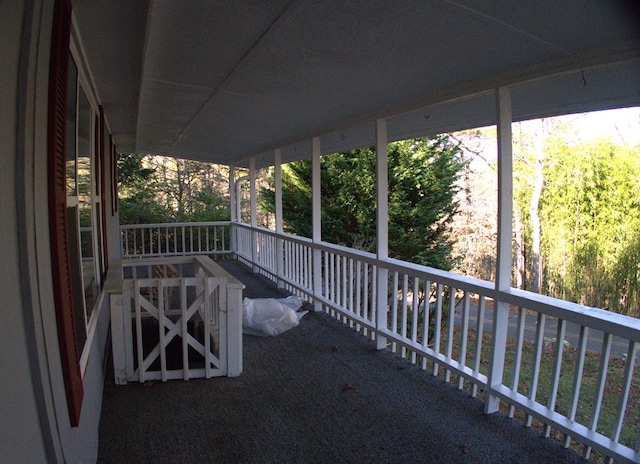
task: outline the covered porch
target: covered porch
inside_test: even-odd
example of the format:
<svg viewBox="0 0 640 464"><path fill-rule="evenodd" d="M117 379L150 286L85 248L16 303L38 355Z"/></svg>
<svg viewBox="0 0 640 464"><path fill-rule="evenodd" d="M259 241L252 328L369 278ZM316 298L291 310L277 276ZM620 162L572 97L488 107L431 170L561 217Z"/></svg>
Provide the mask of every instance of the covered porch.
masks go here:
<svg viewBox="0 0 640 464"><path fill-rule="evenodd" d="M301 321L299 326L276 337L244 336L244 369L241 376L204 380L135 383L117 388L110 377L105 386L100 431L98 461L102 463L139 462L168 463L186 462L213 463L354 463L358 462L493 463L586 463L579 455L502 414L484 415L483 402L459 390L416 365L389 352L376 350L375 342L323 312L310 312ZM286 292L238 261L224 261L220 264L246 285L245 296L252 298L284 296Z"/></svg>
<svg viewBox="0 0 640 464"><path fill-rule="evenodd" d="M176 387L138 379L139 385L117 389L107 383L100 436L104 456L131 451L147 458L154 456L157 448L129 433L131 416L143 435L151 431L162 452L179 460L185 446L203 461L252 462L261 454L261 442L272 452L272 462L322 462L321 456L334 451L343 457L335 462L361 462L358 453L377 453L381 462L400 462L383 456L410 456L431 462L486 462L486 456L493 456L489 462L579 462L593 453L621 462L638 462L638 447L636 370L640 324L636 319L516 289L500 290L488 282L355 250L236 222L215 222L122 226L122 254L128 262L142 262L147 258L171 260L177 255L209 255L246 286L244 296L252 298L298 295L313 309L295 329L275 338L242 337L244 369L240 378L222 378L208 383L198 380ZM274 434L278 427L291 433Z"/></svg>
<svg viewBox="0 0 640 464"><path fill-rule="evenodd" d="M0 92L6 118L0 126L3 167L1 214L7 220L1 292L5 322L0 340L3 376L0 462L395 462L577 462L597 451L609 461L640 463L638 419L636 362L640 336L640 320L512 288L511 281L513 202L512 123L536 118L640 105L640 37L636 2L529 0L515 6L511 0L357 1L296 0L220 2L149 0L114 2L24 0L0 3L3 38L0 60L7 91ZM208 255L248 266L238 277L249 292L258 289L296 294L313 309L294 330L272 339L244 338L244 368L240 377L163 382L140 375L130 385L117 387L107 378L114 296L111 278L122 279L122 260ZM496 280L483 281L390 258L388 208L388 147L391 142L492 125L497 127ZM229 166L230 222L138 225L134 230L119 227L117 158L120 153L156 153ZM361 147L376 147L376 248L370 253L328 243L322 237L320 157ZM306 238L284 233L281 168L284 163L312 160L312 233ZM275 229L258 228L256 176L260 169L274 167ZM241 222L234 187L246 170L251 192L251 222ZM170 331L186 344L191 334L174 313ZM149 279L149 292L159 294L164 283ZM595 365L595 381L586 383L584 372ZM194 316L198 308L184 303L180 310ZM615 360L622 373L614 379L610 369ZM167 285L187 287L181 276ZM161 303L148 309L163 318ZM626 356L612 357L614 347L621 347ZM201 344L204 353L210 340L206 332ZM91 246L83 247L81 237L90 237Z"/></svg>

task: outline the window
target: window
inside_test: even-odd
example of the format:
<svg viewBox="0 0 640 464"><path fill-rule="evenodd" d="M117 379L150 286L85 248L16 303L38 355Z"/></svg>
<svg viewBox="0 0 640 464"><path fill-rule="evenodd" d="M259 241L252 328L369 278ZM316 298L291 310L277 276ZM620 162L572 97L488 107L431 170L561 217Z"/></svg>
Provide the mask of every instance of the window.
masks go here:
<svg viewBox="0 0 640 464"><path fill-rule="evenodd" d="M101 194L104 190L104 117L99 113L89 85L71 40L71 6L68 0L55 0L50 71L48 129L49 214L52 272L57 326L64 381L71 425L78 426L83 395L82 374L80 364L80 354L89 347L88 335L90 324L95 323L91 318L105 274L104 223Z"/></svg>

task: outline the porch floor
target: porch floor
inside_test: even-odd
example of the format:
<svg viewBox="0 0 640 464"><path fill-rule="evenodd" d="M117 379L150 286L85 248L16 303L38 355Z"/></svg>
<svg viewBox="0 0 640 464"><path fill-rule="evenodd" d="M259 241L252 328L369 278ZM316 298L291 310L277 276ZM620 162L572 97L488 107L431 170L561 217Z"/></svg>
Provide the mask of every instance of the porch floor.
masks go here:
<svg viewBox="0 0 640 464"><path fill-rule="evenodd" d="M299 326L275 338L244 336L244 371L240 377L115 386L111 377L106 381L99 433L99 463L107 463L426 463L575 463L586 462L575 454L500 414L484 415L482 403L388 352L376 350L373 342L324 314L309 312ZM246 285L245 296L254 298L280 296L280 291L236 261L219 262Z"/></svg>

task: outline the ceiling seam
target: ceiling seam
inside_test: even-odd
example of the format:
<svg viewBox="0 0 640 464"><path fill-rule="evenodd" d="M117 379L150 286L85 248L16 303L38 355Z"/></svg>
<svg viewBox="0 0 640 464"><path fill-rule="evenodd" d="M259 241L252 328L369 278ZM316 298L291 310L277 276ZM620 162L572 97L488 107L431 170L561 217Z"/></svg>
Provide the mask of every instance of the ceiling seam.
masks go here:
<svg viewBox="0 0 640 464"><path fill-rule="evenodd" d="M472 8L461 4L454 0L443 0L443 2L457 8L468 12L473 15L480 17L488 21L502 26L511 30L517 34L542 45L550 49L560 53L566 56L570 55L569 51L565 50L530 33L518 28L495 17Z"/></svg>
<svg viewBox="0 0 640 464"><path fill-rule="evenodd" d="M145 79L148 44L149 44L151 27L153 19L153 13L155 0L149 0L144 44L142 52L140 83L139 87L137 105L136 127L134 128L135 138L135 152L139 151L138 147L140 146L138 127L140 126L141 112L141 104Z"/></svg>
<svg viewBox="0 0 640 464"><path fill-rule="evenodd" d="M292 13L304 4L307 0L299 1L292 0L284 9L272 22L264 31L260 36L234 66L229 72L218 86L206 100L197 110L186 125L185 125L171 145L173 149L180 141L193 122L214 97L217 96L220 91L246 60L254 54L256 50L268 35L275 31L279 24L280 24L290 17Z"/></svg>

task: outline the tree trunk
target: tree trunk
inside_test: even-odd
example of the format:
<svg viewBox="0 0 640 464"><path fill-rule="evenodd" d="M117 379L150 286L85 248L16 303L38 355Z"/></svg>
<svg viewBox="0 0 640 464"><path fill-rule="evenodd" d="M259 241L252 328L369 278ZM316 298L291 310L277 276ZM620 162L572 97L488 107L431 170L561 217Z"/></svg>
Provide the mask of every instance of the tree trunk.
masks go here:
<svg viewBox="0 0 640 464"><path fill-rule="evenodd" d="M541 119L541 129L537 136L537 155L535 165L535 177L533 190L530 205L530 214L532 226L532 251L531 255L532 263L532 274L531 291L540 293L542 270L540 255L541 229L539 214L539 205L542 192L544 186L543 167L544 151L545 129L545 120Z"/></svg>
<svg viewBox="0 0 640 464"><path fill-rule="evenodd" d="M516 288L521 289L526 289L525 282L526 284L525 253L525 247L522 230L523 226L520 217L520 212L518 208L514 208L514 225L515 243L516 247L515 251L516 257Z"/></svg>

